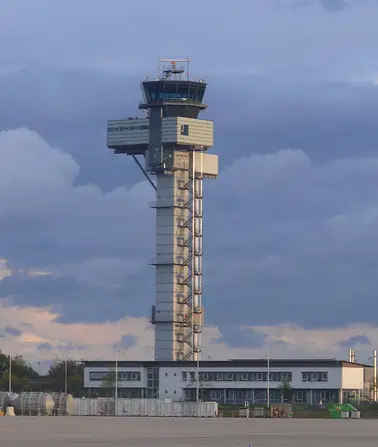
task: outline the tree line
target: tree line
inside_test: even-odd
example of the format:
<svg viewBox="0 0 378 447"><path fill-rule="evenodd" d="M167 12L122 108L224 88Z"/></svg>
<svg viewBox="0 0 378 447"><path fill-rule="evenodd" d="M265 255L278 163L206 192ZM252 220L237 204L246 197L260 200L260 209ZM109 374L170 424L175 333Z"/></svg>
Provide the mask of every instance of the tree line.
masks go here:
<svg viewBox="0 0 378 447"><path fill-rule="evenodd" d="M9 375L11 374L12 391L18 393L24 391L64 392L65 388L65 384L67 381L67 392L77 397L81 397L86 395L84 384L84 366L83 362L72 360L67 360L67 368L65 361L59 360L55 360L50 367L47 374L42 375L29 365L21 355L12 356L10 366L9 356L0 351L0 391L8 391L9 387Z"/></svg>

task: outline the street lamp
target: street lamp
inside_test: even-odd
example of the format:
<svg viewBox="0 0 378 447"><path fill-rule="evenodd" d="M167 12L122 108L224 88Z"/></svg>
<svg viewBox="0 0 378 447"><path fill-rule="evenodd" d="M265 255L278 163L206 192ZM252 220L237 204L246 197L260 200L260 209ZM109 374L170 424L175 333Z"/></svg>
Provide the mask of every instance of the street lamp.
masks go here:
<svg viewBox="0 0 378 447"><path fill-rule="evenodd" d="M118 347L116 347L115 350L115 398L117 402L118 394Z"/></svg>
<svg viewBox="0 0 378 447"><path fill-rule="evenodd" d="M64 372L65 379L64 380L64 393L67 394L68 390L68 363L67 359L65 359L64 364L65 365Z"/></svg>
<svg viewBox="0 0 378 447"><path fill-rule="evenodd" d="M60 367L62 364L63 362L64 376L64 393L67 394L68 392L68 359L66 358L62 358L62 356L59 350L56 350L56 360L61 363L60 364L58 371L59 371Z"/></svg>
<svg viewBox="0 0 378 447"><path fill-rule="evenodd" d="M377 390L377 352L375 349L373 352L373 357L369 357L369 360L373 360L373 396L372 396L375 403L377 400L378 395Z"/></svg>
<svg viewBox="0 0 378 447"><path fill-rule="evenodd" d="M268 350L267 365L267 403L268 413L268 417L270 417L270 350Z"/></svg>
<svg viewBox="0 0 378 447"><path fill-rule="evenodd" d="M9 354L9 372L8 383L9 393L13 392L12 391L12 361L11 354Z"/></svg>

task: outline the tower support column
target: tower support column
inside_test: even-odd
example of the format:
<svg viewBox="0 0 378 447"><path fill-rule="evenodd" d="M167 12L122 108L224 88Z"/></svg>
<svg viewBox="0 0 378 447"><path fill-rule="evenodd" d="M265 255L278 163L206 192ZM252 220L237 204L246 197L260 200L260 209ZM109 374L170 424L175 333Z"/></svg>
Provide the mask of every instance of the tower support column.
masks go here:
<svg viewBox="0 0 378 447"><path fill-rule="evenodd" d="M108 121L107 134L107 145L117 153L131 155L156 192L156 200L151 206L156 209L156 256L153 262L156 268L156 294L151 320L155 327L155 360L160 361L190 360L199 362L202 348L203 306L202 300L203 282L202 182L204 178L215 179L218 175L218 159L216 155L207 154L207 150L213 146L213 121L198 119L199 113L208 107L203 101L207 84L202 80L192 81L189 77L189 60L160 60L158 79L142 81L143 100L138 107L146 113L145 118L132 118ZM145 156L145 168L138 162L137 155ZM176 65L183 62L187 68ZM150 176L156 176L156 185Z"/></svg>

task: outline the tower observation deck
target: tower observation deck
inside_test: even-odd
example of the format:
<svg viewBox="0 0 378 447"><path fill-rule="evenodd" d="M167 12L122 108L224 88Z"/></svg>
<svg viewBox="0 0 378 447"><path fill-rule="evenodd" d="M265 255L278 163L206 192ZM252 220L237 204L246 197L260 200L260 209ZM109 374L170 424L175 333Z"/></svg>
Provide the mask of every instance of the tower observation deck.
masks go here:
<svg viewBox="0 0 378 447"><path fill-rule="evenodd" d="M218 174L218 156L206 153L213 145L213 121L198 119L199 113L208 107L202 102L207 84L201 80L195 81L189 79L189 60L159 60L159 78L142 82L143 99L138 108L145 111L146 117L107 121L107 146L117 154L131 155L156 191L156 200L149 205L156 210L156 257L152 263L156 269L156 296L152 311L151 321L155 326L155 360L199 360L202 349L202 330L204 319L202 298L203 290L203 226L202 222L203 178L216 179ZM138 154L145 157L145 166L139 162Z"/></svg>

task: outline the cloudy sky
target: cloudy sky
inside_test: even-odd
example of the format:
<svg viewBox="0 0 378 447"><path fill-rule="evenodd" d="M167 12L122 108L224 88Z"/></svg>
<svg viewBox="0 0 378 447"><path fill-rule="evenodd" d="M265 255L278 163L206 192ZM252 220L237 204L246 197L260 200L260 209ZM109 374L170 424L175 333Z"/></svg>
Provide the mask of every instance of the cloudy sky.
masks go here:
<svg viewBox="0 0 378 447"><path fill-rule="evenodd" d="M112 154L105 146L106 120L137 114L140 81L147 75L156 75L156 60L162 57L191 57L193 76L203 76L209 83L206 100L210 108L201 116L215 121L215 153L220 154L220 179L206 184L205 211L205 301L206 310L205 355L214 358L264 356L269 348L275 357L346 357L348 348L355 348L359 361L366 361L378 344L378 71L378 0L216 0L191 0L191 7L176 0L64 0L0 0L0 307L0 349L26 355L33 362L60 356L112 358L116 342L122 345L124 358L150 359L153 355L153 332L147 320L154 297L154 274L148 262L154 255L154 213L147 205L154 192L130 159Z"/></svg>

